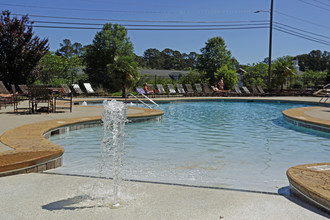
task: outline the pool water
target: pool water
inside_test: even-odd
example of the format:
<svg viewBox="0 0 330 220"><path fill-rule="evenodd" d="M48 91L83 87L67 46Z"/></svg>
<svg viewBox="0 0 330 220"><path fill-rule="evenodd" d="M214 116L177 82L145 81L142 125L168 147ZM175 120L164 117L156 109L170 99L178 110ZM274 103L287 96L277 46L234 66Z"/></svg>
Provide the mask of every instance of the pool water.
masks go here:
<svg viewBox="0 0 330 220"><path fill-rule="evenodd" d="M286 171L290 167L300 164L323 162L329 162L330 150L329 135L299 129L283 120L282 111L287 109L307 106L300 104L285 103L239 102L203 101L199 102L177 102L161 104L159 108L165 112L163 120L127 124L125 141L126 149L124 161L124 178L136 180L204 186L219 187L267 192L277 192L280 188L288 186ZM98 176L98 161L100 157L100 144L103 137L103 127L93 127L74 131L51 137L50 141L65 147L63 166L51 171L56 173Z"/></svg>

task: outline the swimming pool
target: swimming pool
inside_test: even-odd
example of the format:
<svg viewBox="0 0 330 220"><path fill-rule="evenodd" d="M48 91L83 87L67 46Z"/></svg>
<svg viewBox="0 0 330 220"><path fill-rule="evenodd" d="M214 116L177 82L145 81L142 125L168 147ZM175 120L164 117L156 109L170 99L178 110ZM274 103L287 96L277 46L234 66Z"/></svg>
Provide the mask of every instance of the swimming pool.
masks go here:
<svg viewBox="0 0 330 220"><path fill-rule="evenodd" d="M243 102L201 101L199 102L176 102L161 104L159 108L165 112L163 120L126 124L126 154L124 160L124 177L128 179L202 186L220 187L268 192L277 192L279 188L289 185L285 174L287 169L298 164L328 162L330 153L329 134L316 133L300 128L296 128L283 120L281 112L286 109L307 106L303 104L283 103ZM73 131L51 137L51 141L64 147L65 151L63 166L51 171L56 173L98 176L98 162L100 155L100 145L103 135L103 127L95 127Z"/></svg>

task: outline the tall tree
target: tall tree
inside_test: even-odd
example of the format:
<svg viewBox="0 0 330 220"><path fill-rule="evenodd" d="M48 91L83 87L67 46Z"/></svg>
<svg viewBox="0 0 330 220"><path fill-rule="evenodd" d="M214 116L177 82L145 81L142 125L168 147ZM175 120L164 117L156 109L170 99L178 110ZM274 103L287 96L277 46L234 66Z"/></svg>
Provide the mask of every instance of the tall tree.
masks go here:
<svg viewBox="0 0 330 220"><path fill-rule="evenodd" d="M194 52L190 52L186 57L185 55L186 64L185 68L195 69L196 67L197 62L198 54Z"/></svg>
<svg viewBox="0 0 330 220"><path fill-rule="evenodd" d="M122 91L122 97L125 98L126 96L126 88L130 88L135 85L136 82L138 82L140 77L139 72L137 69L138 63L134 61L134 57L132 56L120 56L122 57L116 56L113 63L107 65L108 71L112 80L114 84L118 90L121 89Z"/></svg>
<svg viewBox="0 0 330 220"><path fill-rule="evenodd" d="M161 55L161 53L158 49L154 48L150 48L145 51L143 57L147 68L156 69L163 69L164 59Z"/></svg>
<svg viewBox="0 0 330 220"><path fill-rule="evenodd" d="M300 78L302 82L304 87L313 88L318 88L318 86L326 85L327 73L326 71L318 71L306 70L306 71L302 73L299 77Z"/></svg>
<svg viewBox="0 0 330 220"><path fill-rule="evenodd" d="M111 89L114 86L108 73L107 66L109 64L113 64L115 57L128 56L134 56L133 50L133 46L130 40L127 36L127 32L124 27L116 24L106 23L103 27L101 31L97 32L94 38L93 43L87 47L84 57L85 57L86 70L85 70L88 75L91 82L96 85L101 85L105 88Z"/></svg>
<svg viewBox="0 0 330 220"><path fill-rule="evenodd" d="M15 17L11 19L9 11L3 11L0 20L0 79L9 84L25 84L34 82L39 73L39 67L38 65L40 60L49 49L48 39L40 40L41 39L33 34L32 27L32 22L30 22L27 15L19 19Z"/></svg>
<svg viewBox="0 0 330 220"><path fill-rule="evenodd" d="M243 68L247 72L243 75L244 79L244 84L249 87L250 87L253 85L259 85L263 87L265 87L267 83L268 77L268 65L262 62L259 62L259 63L247 66Z"/></svg>
<svg viewBox="0 0 330 220"><path fill-rule="evenodd" d="M234 63L234 59L232 58L231 51L226 49L228 48L227 47L223 38L219 37L215 37L210 39L205 43L205 47L201 49L201 54L198 58L198 62L197 67L200 71L205 71L207 79L208 78L209 78L211 84L215 83L215 74L220 67L225 64L228 65L228 66L230 70Z"/></svg>
<svg viewBox="0 0 330 220"><path fill-rule="evenodd" d="M41 69L40 79L43 83L50 84L54 84L54 80L58 79L62 79L71 82L71 77L76 75L78 67L82 66L82 59L76 55L71 57L64 57L66 56L57 55L53 52L49 52L41 59L40 63Z"/></svg>
<svg viewBox="0 0 330 220"><path fill-rule="evenodd" d="M60 50L59 48L56 52L56 55L59 55L65 57L81 56L82 54L83 47L82 46L80 43L76 42L72 44L70 39L64 39L62 44L61 42L60 45Z"/></svg>
<svg viewBox="0 0 330 220"><path fill-rule="evenodd" d="M273 77L272 83L273 82L272 87L275 86L280 86L282 91L284 85L288 79L292 80L295 76L294 71L295 73L295 69L293 65L293 57L289 56L283 56L285 57L280 57L275 60L272 66L273 66L273 71L272 69Z"/></svg>
<svg viewBox="0 0 330 220"><path fill-rule="evenodd" d="M327 63L330 62L330 53L326 51L323 52L323 53L319 50L313 50L309 53L307 54L297 55L299 67L301 71L311 70L314 71L322 71L326 70L327 66Z"/></svg>

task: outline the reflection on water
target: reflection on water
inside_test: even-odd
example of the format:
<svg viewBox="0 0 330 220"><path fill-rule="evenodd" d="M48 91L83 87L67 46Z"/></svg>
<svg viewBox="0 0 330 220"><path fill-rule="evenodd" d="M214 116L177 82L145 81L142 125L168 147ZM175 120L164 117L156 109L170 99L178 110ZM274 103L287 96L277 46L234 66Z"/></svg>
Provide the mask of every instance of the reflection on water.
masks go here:
<svg viewBox="0 0 330 220"><path fill-rule="evenodd" d="M286 109L304 106L295 104L230 102L183 102L163 104L159 107L165 112L163 120L128 124L125 131L127 135L125 140L126 152L124 177L130 179L196 185L201 185L273 192L277 192L279 188L287 186L286 170L290 167L299 164L322 162L328 162L330 146L328 137L313 134L294 129L287 123L283 121L281 112ZM97 161L99 157L101 139L103 135L101 127L72 131L70 133L52 137L51 141L65 147L64 162L63 167L56 169L55 172L72 174L97 175Z"/></svg>

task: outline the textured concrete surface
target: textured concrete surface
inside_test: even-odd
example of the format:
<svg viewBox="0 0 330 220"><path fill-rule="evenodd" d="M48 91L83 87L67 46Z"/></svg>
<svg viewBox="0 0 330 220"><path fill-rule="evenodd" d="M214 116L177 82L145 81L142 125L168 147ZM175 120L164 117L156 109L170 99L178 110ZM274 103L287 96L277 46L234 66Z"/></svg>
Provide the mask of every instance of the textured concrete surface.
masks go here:
<svg viewBox="0 0 330 220"><path fill-rule="evenodd" d="M106 219L127 220L182 219L219 219L242 220L261 219L273 220L284 219L305 220L316 219L320 220L329 218L330 216L325 214L293 197L287 197L276 195L213 189L133 182L125 182L121 190L120 200L121 206L115 210L110 208L112 193L107 193L112 186L112 180L47 174L33 173L4 177L0 178L0 191L1 195L0 204L0 219L25 219L29 220L48 219Z"/></svg>

